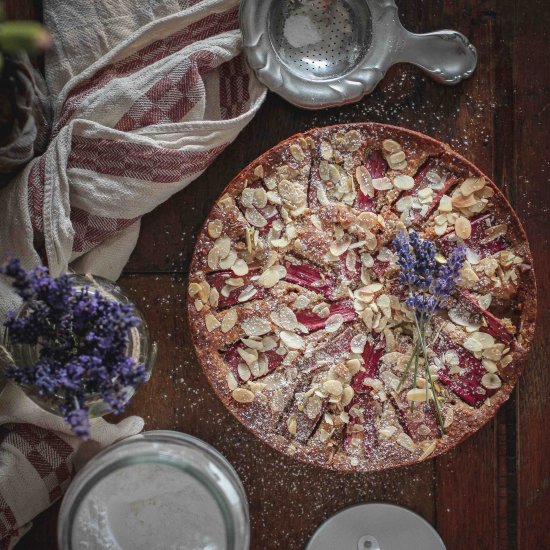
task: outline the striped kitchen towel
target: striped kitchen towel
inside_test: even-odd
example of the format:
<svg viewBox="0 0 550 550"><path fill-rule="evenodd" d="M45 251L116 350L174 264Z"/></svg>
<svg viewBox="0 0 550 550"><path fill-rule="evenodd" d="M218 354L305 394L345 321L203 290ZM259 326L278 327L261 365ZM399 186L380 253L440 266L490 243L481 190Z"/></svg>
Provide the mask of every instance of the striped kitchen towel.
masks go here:
<svg viewBox="0 0 550 550"><path fill-rule="evenodd" d="M54 46L46 59L46 80L53 107L51 142L43 155L34 159L10 184L0 190L0 263L10 255L20 257L25 268L45 262L55 276L70 267L77 272L89 272L116 280L137 242L141 217L198 177L256 114L266 93L244 62L238 25L238 0L44 0L44 21L53 36ZM0 397L0 550L12 547L32 517L58 498L74 469L72 462L78 443L62 434L62 426L35 425L37 416L28 414L32 402L8 385ZM0 280L0 320L18 304L5 281ZM101 446L137 430L136 423L101 439ZM98 432L117 428L101 420Z"/></svg>

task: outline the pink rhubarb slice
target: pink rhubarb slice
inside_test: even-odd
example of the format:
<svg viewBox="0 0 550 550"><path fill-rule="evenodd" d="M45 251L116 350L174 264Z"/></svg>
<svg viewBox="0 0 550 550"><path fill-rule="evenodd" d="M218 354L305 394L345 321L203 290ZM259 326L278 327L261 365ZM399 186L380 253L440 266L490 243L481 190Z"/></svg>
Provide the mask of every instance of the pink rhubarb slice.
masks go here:
<svg viewBox="0 0 550 550"><path fill-rule="evenodd" d="M237 350L246 348L245 344L239 340L231 346L222 354L224 359L237 379L242 382L246 382L240 376L238 370L238 365L244 361ZM268 373L273 371L280 365L283 360L283 356L276 353L275 349L264 353L268 361Z"/></svg>
<svg viewBox="0 0 550 550"><path fill-rule="evenodd" d="M310 310L304 310L296 312L296 316L299 323L304 325L309 331L311 333L319 330L325 328L328 317L322 318ZM353 321L357 318L357 314L353 306L353 301L345 299L329 304L329 317L336 314L342 315L345 323Z"/></svg>
<svg viewBox="0 0 550 550"><path fill-rule="evenodd" d="M509 332L500 319L481 306L478 301L472 294L465 290L461 290L460 294L464 301L466 306L478 313L485 319L487 326L481 328L480 331L485 332L489 334L499 341L509 345L513 342L514 336Z"/></svg>
<svg viewBox="0 0 550 550"><path fill-rule="evenodd" d="M440 432L438 426L436 414L432 401L424 403L415 403L412 412L410 406L410 402L405 398L408 390L404 390L399 394L390 394L389 399L396 413L397 418L404 432L416 442L428 438L440 437ZM422 426L425 431L421 436L418 429Z"/></svg>
<svg viewBox="0 0 550 550"><path fill-rule="evenodd" d="M219 293L218 308L224 308L229 307L239 303L238 297L247 286L251 285L256 289L256 293L248 299L258 299L264 297L266 293L265 289L256 286L254 282L250 280L253 276L261 274L259 269L251 269L247 275L242 277L244 285L233 289L226 298L222 293L222 288L225 286L227 279L234 278L238 278L231 270L211 272L206 275L207 281L211 287L216 288Z"/></svg>
<svg viewBox="0 0 550 550"><path fill-rule="evenodd" d="M465 245L472 251L478 255L480 259L487 257L507 248L508 243L503 235L492 240L487 240L487 230L495 225L495 219L492 214L488 213L479 216L471 220L471 237L465 241ZM455 232L451 231L442 237L439 242L440 247L443 253L447 255L456 245L458 239Z"/></svg>
<svg viewBox="0 0 550 550"><path fill-rule="evenodd" d="M431 186L434 190L433 198L426 212L422 215L420 210L411 209L411 220L413 224L417 224L428 217L438 205L442 196L447 193L452 186L458 182L458 178L448 170L436 159L429 159L417 173L414 178L414 187L407 191L402 192L396 201L405 196L417 197L420 191ZM434 188L433 178L432 174L438 176L442 182Z"/></svg>
<svg viewBox="0 0 550 550"><path fill-rule="evenodd" d="M438 372L440 381L468 404L473 407L479 408L487 398L496 393L496 390L491 390L484 388L481 384L481 379L487 372L480 361L464 348L443 333L441 333L435 343L433 344L432 349L441 360L442 367ZM454 351L458 357L460 372L452 374L449 373L450 368L443 359L443 355L450 350Z"/></svg>
<svg viewBox="0 0 550 550"><path fill-rule="evenodd" d="M309 290L319 293L329 300L333 299L336 286L333 274L328 273L324 275L319 268L307 263L293 264L286 261L285 266L287 272L284 278L285 281L301 286Z"/></svg>
<svg viewBox="0 0 550 550"><path fill-rule="evenodd" d="M363 362L363 370L360 370L355 376L352 383L352 387L357 395L358 394L366 393L369 389L363 383L366 378L377 378L379 374L380 359L385 350L385 339L376 334L373 342L367 341L362 354Z"/></svg>

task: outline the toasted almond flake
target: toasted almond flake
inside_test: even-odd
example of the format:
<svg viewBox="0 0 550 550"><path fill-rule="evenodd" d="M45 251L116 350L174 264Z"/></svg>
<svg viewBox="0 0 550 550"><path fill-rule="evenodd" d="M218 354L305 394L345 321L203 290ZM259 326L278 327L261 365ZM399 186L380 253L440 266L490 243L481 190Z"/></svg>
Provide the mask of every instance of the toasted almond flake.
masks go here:
<svg viewBox="0 0 550 550"><path fill-rule="evenodd" d="M442 212L446 212L447 213L452 211L453 207L452 201L451 197L447 195L443 195L440 200L439 206L439 210Z"/></svg>
<svg viewBox="0 0 550 550"><path fill-rule="evenodd" d="M434 230L435 234L439 236L440 236L444 235L447 231L448 227L446 221L444 224L440 225L435 225Z"/></svg>
<svg viewBox="0 0 550 550"><path fill-rule="evenodd" d="M383 286L381 283L376 282L366 286L364 289L366 292L374 294L375 293L381 290L382 290Z"/></svg>
<svg viewBox="0 0 550 550"><path fill-rule="evenodd" d="M425 402L426 400L426 390L422 388L414 388L410 390L406 393L407 400L414 402Z"/></svg>
<svg viewBox="0 0 550 550"><path fill-rule="evenodd" d="M223 223L221 220L217 219L208 223L207 230L208 230L208 234L211 238L216 239L220 236L223 230Z"/></svg>
<svg viewBox="0 0 550 550"><path fill-rule="evenodd" d="M468 208L476 204L477 200L474 195L463 196L460 192L455 193L452 198L452 203L454 207L461 208Z"/></svg>
<svg viewBox="0 0 550 550"><path fill-rule="evenodd" d="M329 179L335 184L339 184L341 179L340 172L337 165L333 164L329 164L328 168L329 174Z"/></svg>
<svg viewBox="0 0 550 550"><path fill-rule="evenodd" d="M503 356L500 362L501 368L505 368L512 363L513 359L512 355L510 354Z"/></svg>
<svg viewBox="0 0 550 550"><path fill-rule="evenodd" d="M388 177L381 177L383 178L378 178L372 179L372 185L374 189L380 191L389 190L393 188L393 185L391 181Z"/></svg>
<svg viewBox="0 0 550 550"><path fill-rule="evenodd" d="M255 397L253 392L244 388L238 387L232 391L232 396L234 400L240 403L250 403L254 401Z"/></svg>
<svg viewBox="0 0 550 550"><path fill-rule="evenodd" d="M221 329L222 333L226 333L230 331L235 325L238 317L238 313L236 309L232 307L232 309L227 310L222 320L221 325Z"/></svg>
<svg viewBox="0 0 550 550"><path fill-rule="evenodd" d="M228 387L229 390L231 391L235 390L238 386L238 383L233 373L234 372L228 371L227 375L226 376L226 380Z"/></svg>
<svg viewBox="0 0 550 550"><path fill-rule="evenodd" d="M194 296L201 290L201 286L200 284L195 282L191 282L188 287L188 292L189 296L193 297Z"/></svg>
<svg viewBox="0 0 550 550"><path fill-rule="evenodd" d="M330 201L327 196L325 188L323 185L318 185L317 188L316 194L319 202L322 206L326 206L330 205Z"/></svg>
<svg viewBox="0 0 550 550"><path fill-rule="evenodd" d="M323 389L329 394L337 397L341 395L343 391L343 386L341 382L337 380L328 380L323 383Z"/></svg>
<svg viewBox="0 0 550 550"><path fill-rule="evenodd" d="M218 264L220 269L224 269L225 270L229 269L233 266L237 259L237 255L236 251L232 249L227 256L222 259L220 259Z"/></svg>
<svg viewBox="0 0 550 550"><path fill-rule="evenodd" d="M287 306L282 306L275 311L271 313L271 320L278 326L284 329L290 331L294 331L297 327L298 323L295 312Z"/></svg>
<svg viewBox="0 0 550 550"><path fill-rule="evenodd" d="M390 161L389 163L390 167L394 170L404 170L407 166L407 162L405 161L398 163L393 163Z"/></svg>
<svg viewBox="0 0 550 550"><path fill-rule="evenodd" d="M238 353L248 366L249 365L250 365L257 361L258 357L258 352L256 349L248 348L238 348L237 351Z"/></svg>
<svg viewBox="0 0 550 550"><path fill-rule="evenodd" d="M219 268L220 256L220 249L215 246L210 249L210 250L207 257L207 263L209 268L213 270L217 270Z"/></svg>
<svg viewBox="0 0 550 550"><path fill-rule="evenodd" d="M290 349L304 349L305 343L302 337L292 332L287 331L283 330L280 334L280 338L282 343Z"/></svg>
<svg viewBox="0 0 550 550"><path fill-rule="evenodd" d="M260 286L264 288L271 288L277 284L280 280L282 278L280 272L277 268L283 266L272 266L264 271L260 276L256 282Z"/></svg>
<svg viewBox="0 0 550 550"><path fill-rule="evenodd" d="M422 443L423 447L423 451L421 455L419 456L418 461L422 461L429 457L433 452L435 450L437 443L436 439L431 441L427 441Z"/></svg>
<svg viewBox="0 0 550 550"><path fill-rule="evenodd" d="M300 162L305 159L305 155L303 150L300 145L294 143L289 146L289 148L290 152L296 161Z"/></svg>
<svg viewBox="0 0 550 550"><path fill-rule="evenodd" d="M213 287L210 289L209 300L209 305L214 308L218 306L219 297L219 293L217 289Z"/></svg>
<svg viewBox="0 0 550 550"><path fill-rule="evenodd" d="M254 194L254 190L255 189L246 187L242 190L241 195L241 203L243 207L247 208L251 208L253 205Z"/></svg>
<svg viewBox="0 0 550 550"><path fill-rule="evenodd" d="M397 188L401 190L411 190L414 186L414 178L408 175L401 174L394 177L393 181L393 185Z"/></svg>
<svg viewBox="0 0 550 550"><path fill-rule="evenodd" d="M326 160L321 160L319 164L319 175L322 181L327 181L330 179L329 164Z"/></svg>
<svg viewBox="0 0 550 550"><path fill-rule="evenodd" d="M487 349L495 345L495 341L494 337L487 333L483 332L474 332L470 337L474 339L479 342L483 349Z"/></svg>
<svg viewBox="0 0 550 550"><path fill-rule="evenodd" d="M255 175L260 178L263 178L264 176L264 169L262 165L259 165L255 167L254 171L254 175Z"/></svg>
<svg viewBox="0 0 550 550"><path fill-rule="evenodd" d="M347 251L351 243L351 238L348 234L344 234L342 238L332 242L329 248L330 252L335 256L340 256Z"/></svg>
<svg viewBox="0 0 550 550"><path fill-rule="evenodd" d="M496 239L502 236L506 235L508 228L508 224L500 224L493 226L486 229L485 237L482 242L486 243Z"/></svg>
<svg viewBox="0 0 550 550"><path fill-rule="evenodd" d="M221 324L215 316L210 313L209 313L205 315L205 324L208 331L209 332L211 332L219 327L220 327Z"/></svg>
<svg viewBox="0 0 550 550"><path fill-rule="evenodd" d="M254 286L250 285L249 285L239 294L238 299L239 302L245 302L251 299L258 292L256 288Z"/></svg>
<svg viewBox="0 0 550 550"><path fill-rule="evenodd" d="M217 201L217 204L220 208L224 209L228 209L234 206L234 201L232 197L228 194L226 193Z"/></svg>
<svg viewBox="0 0 550 550"><path fill-rule="evenodd" d="M332 158L333 154L333 149L329 142L324 140L323 140L320 145L320 151L321 157L325 160L329 160Z"/></svg>
<svg viewBox="0 0 550 550"><path fill-rule="evenodd" d="M271 325L270 321L262 317L254 316L249 318L242 321L241 326L245 333L249 336L262 336L266 334L271 331Z"/></svg>
<svg viewBox="0 0 550 550"><path fill-rule="evenodd" d="M383 150L389 153L394 153L400 151L401 151L401 145L397 142L391 139L386 139L382 142L382 146Z"/></svg>
<svg viewBox="0 0 550 550"><path fill-rule="evenodd" d="M455 225L455 232L458 237L464 240L469 239L471 235L471 225L470 221L466 218L462 216L457 218Z"/></svg>
<svg viewBox="0 0 550 550"><path fill-rule="evenodd" d="M426 187L424 188L419 190L417 194L420 199L428 199L433 196L433 191L430 187Z"/></svg>
<svg viewBox="0 0 550 550"><path fill-rule="evenodd" d="M468 350L475 353L476 352L480 352L484 349L482 345L479 341L474 338L470 336L463 342L463 346Z"/></svg>
<svg viewBox="0 0 550 550"><path fill-rule="evenodd" d="M240 277L236 278L230 278L226 279L225 284L232 287L239 288L237 287L242 287L244 284L244 280Z"/></svg>
<svg viewBox="0 0 550 550"><path fill-rule="evenodd" d="M360 133L356 130L349 130L345 135L345 145L347 150L352 152L356 151L360 148L361 142L361 137Z"/></svg>
<svg viewBox="0 0 550 550"><path fill-rule="evenodd" d="M406 156L404 152L405 151L400 150L390 154L387 159L388 163L391 165L398 165L406 160Z"/></svg>
<svg viewBox="0 0 550 550"><path fill-rule="evenodd" d="M356 168L355 175L361 191L364 196L374 197L374 189L372 183L372 178L368 170L365 166L361 165Z"/></svg>
<svg viewBox="0 0 550 550"><path fill-rule="evenodd" d="M464 180L460 187L460 191L463 196L467 196L477 191L479 191L485 187L486 183L485 179L482 177L475 177L473 178L468 178Z"/></svg>
<svg viewBox="0 0 550 550"><path fill-rule="evenodd" d="M283 248L287 247L290 243L289 239L286 237L281 237L283 238L273 239L269 242L273 247L278 248Z"/></svg>
<svg viewBox="0 0 550 550"><path fill-rule="evenodd" d="M293 207L297 207L302 205L306 203L306 195L304 191L300 185L284 179L279 182L278 187L279 194L284 201Z"/></svg>
<svg viewBox="0 0 550 550"><path fill-rule="evenodd" d="M497 372L498 368L496 362L493 361L489 359L482 359L482 364L486 371L493 374Z"/></svg>
<svg viewBox="0 0 550 550"><path fill-rule="evenodd" d="M346 364L350 373L352 376L356 374L360 371L361 366L361 362L359 359L355 358L347 361Z"/></svg>
<svg viewBox="0 0 550 550"><path fill-rule="evenodd" d="M268 199L266 191L262 186L258 188L254 189L252 204L257 208L261 209L266 207Z"/></svg>
<svg viewBox="0 0 550 550"><path fill-rule="evenodd" d="M293 415L288 419L287 424L287 428L289 433L294 436L297 432L297 421L294 415Z"/></svg>
<svg viewBox="0 0 550 550"><path fill-rule="evenodd" d="M239 276L243 276L247 274L248 274L249 270L247 263L242 259L237 259L232 266L231 269L235 275Z"/></svg>
<svg viewBox="0 0 550 550"><path fill-rule="evenodd" d="M333 314L328 317L325 323L325 331L330 333L335 332L343 325L344 319L341 314Z"/></svg>
<svg viewBox="0 0 550 550"><path fill-rule="evenodd" d="M245 217L248 222L253 226L258 228L262 228L267 225L267 221L263 215L254 208L245 208Z"/></svg>
<svg viewBox="0 0 550 550"><path fill-rule="evenodd" d="M351 341L351 349L352 353L362 354L364 350L367 340L367 336L363 333L359 333L354 336Z"/></svg>
<svg viewBox="0 0 550 550"><path fill-rule="evenodd" d="M244 363L240 363L237 368L239 376L242 380L246 382L247 381L251 378L251 371L249 367Z"/></svg>
<svg viewBox="0 0 550 550"><path fill-rule="evenodd" d="M481 384L488 389L497 389L502 386L502 382L500 378L497 374L492 373L488 373L483 376L481 380Z"/></svg>
<svg viewBox="0 0 550 550"><path fill-rule="evenodd" d="M415 445L413 441L408 435L403 432L398 435L396 439L397 443L407 450L411 451L412 453L415 449Z"/></svg>

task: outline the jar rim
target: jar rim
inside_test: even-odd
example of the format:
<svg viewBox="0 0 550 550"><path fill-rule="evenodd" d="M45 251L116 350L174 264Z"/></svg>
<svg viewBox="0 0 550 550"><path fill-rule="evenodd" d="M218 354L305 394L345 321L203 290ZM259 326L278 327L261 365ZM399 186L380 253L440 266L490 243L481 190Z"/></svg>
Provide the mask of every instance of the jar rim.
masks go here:
<svg viewBox="0 0 550 550"><path fill-rule="evenodd" d="M152 430L125 439L99 452L78 472L63 498L58 519L58 543L61 550L73 550L73 528L80 508L91 491L97 484L118 470L138 464L160 464L170 466L191 477L203 487L214 500L223 519L225 531L225 550L247 550L249 546L249 514L246 494L240 478L225 457L209 444L191 435L168 430ZM207 457L222 471L236 493L239 501L238 513L239 517L235 517L236 511L234 507L216 482L212 473L202 471L197 467L172 454L163 454L160 448L137 451L131 447L148 442L154 444L182 445ZM120 456L116 455L122 450L128 450L127 454Z"/></svg>

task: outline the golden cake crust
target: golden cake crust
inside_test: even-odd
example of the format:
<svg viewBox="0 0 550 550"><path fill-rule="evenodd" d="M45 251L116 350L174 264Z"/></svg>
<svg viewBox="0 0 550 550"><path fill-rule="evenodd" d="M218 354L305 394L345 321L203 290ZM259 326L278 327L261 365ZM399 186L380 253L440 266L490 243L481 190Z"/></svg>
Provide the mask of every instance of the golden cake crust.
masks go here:
<svg viewBox="0 0 550 550"><path fill-rule="evenodd" d="M536 285L528 242L520 222L503 194L478 168L439 141L413 131L383 124L357 123L314 129L288 138L257 158L228 184L199 233L191 265L189 282L188 319L198 360L221 402L250 430L269 446L302 461L341 471L374 471L415 463L443 453L483 426L508 398L521 373L534 332L536 315ZM335 284L356 291L364 282L349 284L331 250L337 250L341 241L363 242L353 230L361 212L372 212L383 219L372 255L379 253L395 232L409 223L438 246L453 230L453 224L436 222L443 216L437 185L447 186L454 207L450 214L484 224L484 241L498 234L489 244L505 242L504 248L493 253L471 251L473 278L457 298L457 312L466 295L485 300L490 294L493 313L506 326L516 326L509 343L494 350L477 352L477 358L502 381L495 391L476 386L470 405L449 387L453 384L443 385L446 434L434 431L427 408L418 422L398 416L400 398L394 390L396 372L388 342L394 335L397 342L394 354L407 355L406 322L390 326L403 311L391 309L389 332L376 332L363 322L364 309L332 333L324 328L307 333L283 329L271 320L289 308L298 313L296 297L302 295L320 307L345 300L345 295L329 299L316 289L298 288L286 275L271 288L260 288L254 280L273 261L272 252L277 253L276 267L298 261L335 275ZM366 335L373 347L383 334L384 362L377 372L388 375L375 387L366 386L368 403L357 392L350 403L326 391L328 379L336 380L336 392L354 384L350 369L338 378L339 369L355 356L330 349L330 342L345 343L350 333ZM261 344L272 335L285 353L283 362L267 374L275 350L255 352L249 346L240 349L270 358L262 364L250 357L250 365L241 363L246 381L226 360L245 334L247 323L252 326L247 346ZM428 210L398 212L396 205L408 192L395 187L396 176L416 177L412 195L422 184L422 170L436 182L425 200ZM360 192L358 166L364 166L375 174L382 163L385 158L385 174L375 179L381 188L393 183L388 190L374 190L372 200ZM225 298L216 289L217 273L226 272L219 264L231 264L245 282ZM476 325L457 325L446 316L440 323L443 334L459 346L458 357L463 355L462 345ZM364 266L368 283L381 283L385 294L396 286L391 263L380 277ZM286 212L282 219L282 239L272 233L277 225L266 216L276 211L272 219L281 220L280 204L270 210L271 200L281 200ZM470 194L478 202L470 207L470 197L458 191L467 179L475 187L483 177L483 188ZM306 350L286 346L281 332L297 334ZM319 176L330 169L338 185ZM354 188L338 199L342 182ZM323 411L317 416L307 408L312 402ZM393 143L405 154L391 158ZM487 202L481 212L469 212L468 208L479 208L485 198ZM460 363L450 378L463 376ZM267 218L269 229L254 227L250 221L261 226ZM360 194L370 205L359 208ZM318 366L327 360L328 368L317 373ZM308 398L305 384L317 391ZM363 425L363 433L355 432L354 423ZM232 253L247 266L234 264ZM227 241L219 241L227 235L231 252L226 254ZM312 417L313 429L300 406ZM237 291L244 300L233 304ZM357 248L370 256L365 244ZM265 200L267 190L269 206L261 208ZM325 346L335 361L326 358ZM303 372L313 370L305 382ZM488 394L481 404L479 392ZM266 213L261 221L255 213ZM486 359L495 353L499 360ZM482 313L482 327L488 322ZM369 224L371 213L363 216ZM360 415L350 418L350 410ZM337 325L342 316L334 315Z"/></svg>

